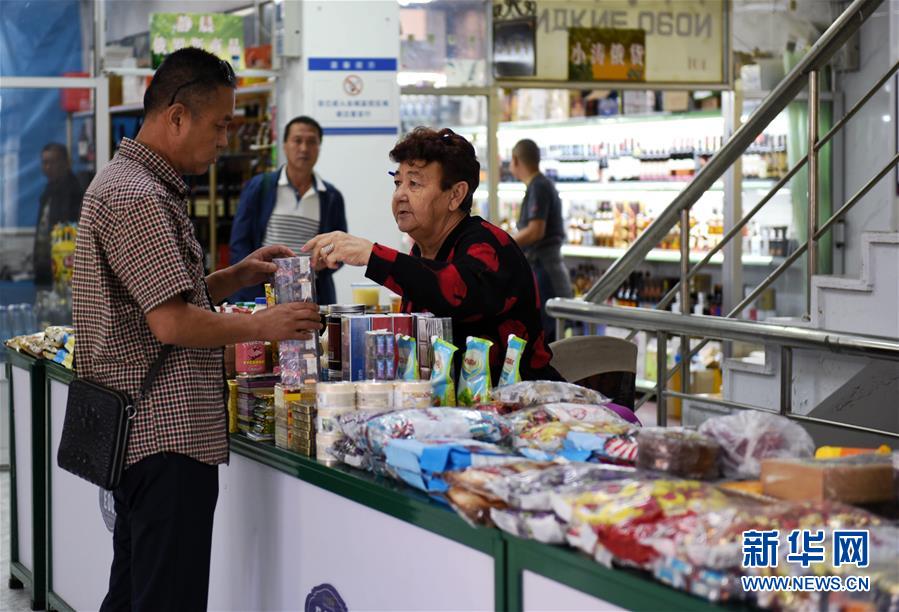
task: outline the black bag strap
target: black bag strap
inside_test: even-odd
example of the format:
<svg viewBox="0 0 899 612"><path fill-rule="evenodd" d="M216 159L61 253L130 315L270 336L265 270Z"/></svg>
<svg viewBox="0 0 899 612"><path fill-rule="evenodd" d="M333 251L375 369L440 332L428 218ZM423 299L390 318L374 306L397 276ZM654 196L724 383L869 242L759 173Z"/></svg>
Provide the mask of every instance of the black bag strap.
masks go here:
<svg viewBox="0 0 899 612"><path fill-rule="evenodd" d="M151 366L143 382L137 398L133 403L132 409L129 418L132 418L136 412L137 405L142 399L148 395L156 378L161 370L166 359L173 349L173 345L164 345L156 359Z"/></svg>

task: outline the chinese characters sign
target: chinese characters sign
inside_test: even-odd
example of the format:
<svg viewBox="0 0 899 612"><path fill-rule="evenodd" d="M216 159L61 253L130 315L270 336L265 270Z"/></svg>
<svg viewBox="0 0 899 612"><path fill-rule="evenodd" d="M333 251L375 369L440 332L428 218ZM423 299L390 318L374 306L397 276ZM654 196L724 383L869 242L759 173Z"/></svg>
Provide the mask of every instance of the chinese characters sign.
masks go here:
<svg viewBox="0 0 899 612"><path fill-rule="evenodd" d="M523 19L533 20L536 64L533 72L509 73L502 65L494 66L497 76L524 80L569 81L577 73L576 81L643 82L650 84L724 85L728 83L729 27L730 2L725 0L567 0L493 0L495 30L502 30L503 24L512 24ZM625 40L582 40L587 33L610 31L622 33L643 31L642 52ZM506 61L501 53L494 58L497 63Z"/></svg>
<svg viewBox="0 0 899 612"><path fill-rule="evenodd" d="M603 29L573 28L569 30L568 55L568 81L645 81L646 54L645 49L645 34L644 30L628 29Z"/></svg>
<svg viewBox="0 0 899 612"><path fill-rule="evenodd" d="M794 529L786 537L788 551L784 557L787 563L794 564L807 568L813 564L824 563L829 549L832 567L837 568L844 566L867 567L869 562L869 531L863 530L837 529L833 531L829 547L825 541L825 532L821 530L814 531ZM777 567L780 556L780 532L776 530L751 530L743 532L743 559L742 564L744 568L756 568Z"/></svg>
<svg viewBox="0 0 899 612"><path fill-rule="evenodd" d="M153 69L157 68L168 54L185 47L195 47L203 49L230 63L236 71L244 68L243 18L239 16L220 14L162 13L153 13L150 17L150 43Z"/></svg>
<svg viewBox="0 0 899 612"><path fill-rule="evenodd" d="M312 57L308 59L312 111L323 127L326 134L395 134L397 130L397 93L396 80L397 60L393 58Z"/></svg>

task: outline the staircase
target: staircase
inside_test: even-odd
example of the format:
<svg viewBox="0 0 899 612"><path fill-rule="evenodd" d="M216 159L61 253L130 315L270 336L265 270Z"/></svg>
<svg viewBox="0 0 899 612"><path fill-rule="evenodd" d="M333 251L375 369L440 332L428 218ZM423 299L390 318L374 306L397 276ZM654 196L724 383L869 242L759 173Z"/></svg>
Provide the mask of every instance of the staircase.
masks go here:
<svg viewBox="0 0 899 612"><path fill-rule="evenodd" d="M854 0L724 145L580 300L551 299L546 311L558 319L558 330L568 320L632 329L630 339L640 330L656 336L659 372L664 371L670 349L669 339L683 335L694 339L694 348L680 347L682 365L710 340L735 341L766 346L758 359L732 359L723 364L724 398L717 398L668 389L665 383L676 371L671 369L638 404L655 398L659 424L668 422L668 398L684 400L684 424L693 424L705 414L752 408L776 410L803 423L818 441L857 446L869 446L899 439L899 233L862 233L863 262L856 278L817 275L815 269L821 239L880 181L892 175L899 159L897 153L824 221L818 211L818 180L808 181L807 239L723 317L668 313L666 309L679 294L681 304L689 304L689 281L730 241L737 238L756 213L799 172L819 177L819 152L899 70L899 60L823 135L818 134L819 76L833 56L880 6L883 0ZM690 231L689 212L699 199L740 158L748 146L803 88L807 90L809 152L794 164L767 195L728 228L721 241L694 265L689 262L687 248ZM679 223L682 249L680 279L653 309L612 307L604 305L652 249ZM806 266L804 285L806 318L754 323L735 318L802 257Z"/></svg>
<svg viewBox="0 0 899 612"><path fill-rule="evenodd" d="M899 364L797 349L793 352L792 410L797 414L868 425L880 429L899 431ZM859 277L815 276L812 283L812 319L808 322L795 319L775 321L793 326L894 338L899 338L899 233L871 233L862 234L863 258ZM723 366L723 394L726 400L747 404L776 407L780 400L780 351L774 347L764 347L764 361L748 358L726 360Z"/></svg>

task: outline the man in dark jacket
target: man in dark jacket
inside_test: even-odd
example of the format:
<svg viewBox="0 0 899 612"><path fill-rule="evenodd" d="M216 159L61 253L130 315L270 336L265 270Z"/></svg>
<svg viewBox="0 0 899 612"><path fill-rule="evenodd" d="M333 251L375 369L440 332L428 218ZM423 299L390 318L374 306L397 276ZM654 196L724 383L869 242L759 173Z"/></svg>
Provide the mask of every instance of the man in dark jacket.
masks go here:
<svg viewBox="0 0 899 612"><path fill-rule="evenodd" d="M236 263L260 247L272 244L285 244L297 253L308 240L319 234L335 231L347 231L347 225L343 197L333 185L322 180L314 171L322 141L322 128L313 118L301 116L293 119L286 125L284 135L284 149L286 164L276 171L256 176L244 186L232 228L230 244L231 264ZM319 265L316 286L318 304L331 304L336 302L336 292L332 276L335 271ZM249 301L264 294L262 286L246 288L231 297L236 301Z"/></svg>
<svg viewBox="0 0 899 612"><path fill-rule="evenodd" d="M74 223L78 221L84 191L71 169L68 152L65 146L59 143L48 143L41 151L41 168L48 181L47 185L40 197L40 204L35 235L33 256L35 284L38 288L49 289L53 284L51 231L57 223Z"/></svg>

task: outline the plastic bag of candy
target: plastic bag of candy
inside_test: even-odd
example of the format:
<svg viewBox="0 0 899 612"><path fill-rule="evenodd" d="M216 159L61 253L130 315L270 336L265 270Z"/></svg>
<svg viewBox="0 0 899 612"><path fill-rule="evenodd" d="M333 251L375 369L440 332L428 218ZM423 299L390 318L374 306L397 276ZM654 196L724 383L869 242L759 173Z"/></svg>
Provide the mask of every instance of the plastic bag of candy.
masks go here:
<svg viewBox="0 0 899 612"><path fill-rule="evenodd" d="M514 508L532 511L552 511L551 494L568 494L588 490L600 483L634 477L635 469L615 466L601 466L582 463L562 463L552 465L541 470L530 470L517 473L485 483L485 489Z"/></svg>
<svg viewBox="0 0 899 612"><path fill-rule="evenodd" d="M389 413L389 411L357 411L353 410L337 416L338 425L342 436L329 450L330 454L345 464L361 469L375 470L376 466L366 440L366 427L368 422Z"/></svg>
<svg viewBox="0 0 899 612"><path fill-rule="evenodd" d="M382 456L387 443L390 439L413 438L420 440L445 438L472 439L495 443L507 442L511 433L510 426L504 418L494 414L475 410L454 408L403 409L402 410L382 415L369 421L365 426L366 432L366 440L369 450L376 456Z"/></svg>
<svg viewBox="0 0 899 612"><path fill-rule="evenodd" d="M637 435L638 448L636 466L642 469L663 472L679 477L695 479L709 479L718 476L718 455L721 447L717 442L697 432L682 428L651 427L641 429Z"/></svg>
<svg viewBox="0 0 899 612"><path fill-rule="evenodd" d="M547 544L563 544L565 540L565 525L553 512L541 511L525 511L513 509L506 509L491 507L489 513L493 523L502 530L513 535Z"/></svg>
<svg viewBox="0 0 899 612"><path fill-rule="evenodd" d="M578 535L577 544L582 548L591 544L591 536L582 528L588 528L594 532L597 546L601 546L603 550L586 550L601 562L607 562L609 557L627 564L646 567L659 555L651 542L646 542L648 529L682 530L686 528L682 518L723 508L728 505L728 500L721 492L706 484L688 480L640 480L632 479L601 484L591 491L572 494L552 494L551 501L553 508L560 519L578 528L574 530Z"/></svg>
<svg viewBox="0 0 899 612"><path fill-rule="evenodd" d="M740 411L735 414L711 418L699 426L699 432L720 444L721 450L719 461L722 472L727 478L758 478L760 473L761 460L772 458L807 458L813 456L815 449L814 441L802 426L782 416L762 411Z"/></svg>
<svg viewBox="0 0 899 612"><path fill-rule="evenodd" d="M452 506L462 518L472 524L492 525L490 514L490 508L507 508L506 504L488 489L487 484L492 481L521 472L544 469L552 464L526 461L479 467L472 467L461 471L444 473L443 478L450 487L445 495Z"/></svg>
<svg viewBox="0 0 899 612"><path fill-rule="evenodd" d="M518 435L529 428L551 422L572 423L612 423L624 425L629 425L626 421L612 411L601 405L590 404L552 403L545 405L523 409L514 412L508 417L515 434Z"/></svg>
<svg viewBox="0 0 899 612"><path fill-rule="evenodd" d="M525 428L515 436L514 443L516 448L537 450L552 456L561 452L570 435L578 433L603 439L610 436L616 436L628 433L631 429L628 424L613 422L565 422L555 421ZM593 451L588 451L584 457L577 456L568 458L574 460L585 460Z"/></svg>
<svg viewBox="0 0 899 612"><path fill-rule="evenodd" d="M506 404L515 404L523 408L555 403L590 404L599 405L608 403L610 400L599 393L590 389L570 383L554 381L525 381L494 389L491 394L492 399Z"/></svg>

